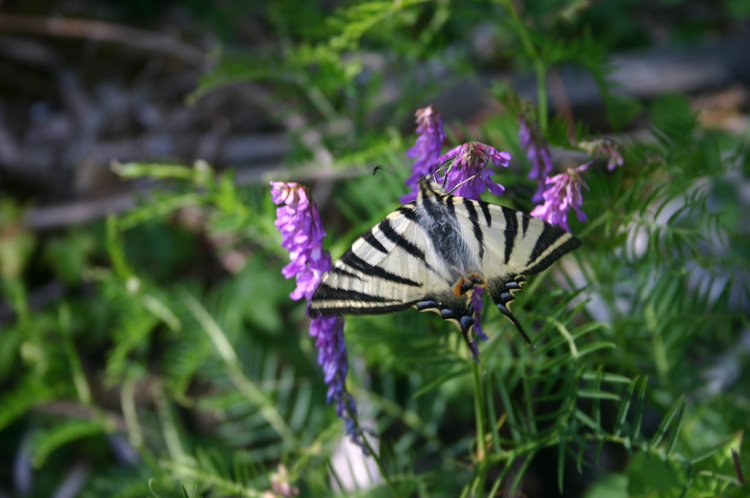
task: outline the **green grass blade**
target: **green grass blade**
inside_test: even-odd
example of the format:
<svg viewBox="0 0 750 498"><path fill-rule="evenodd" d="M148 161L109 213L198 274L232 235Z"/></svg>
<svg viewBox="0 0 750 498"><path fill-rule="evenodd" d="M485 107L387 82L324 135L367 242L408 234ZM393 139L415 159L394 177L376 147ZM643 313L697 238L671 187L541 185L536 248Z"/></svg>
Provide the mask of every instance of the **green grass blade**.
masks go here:
<svg viewBox="0 0 750 498"><path fill-rule="evenodd" d="M682 395L670 409L666 416L665 416L651 441L651 446L654 447L658 446L661 442L672 421L680 410L685 400L684 395Z"/></svg>

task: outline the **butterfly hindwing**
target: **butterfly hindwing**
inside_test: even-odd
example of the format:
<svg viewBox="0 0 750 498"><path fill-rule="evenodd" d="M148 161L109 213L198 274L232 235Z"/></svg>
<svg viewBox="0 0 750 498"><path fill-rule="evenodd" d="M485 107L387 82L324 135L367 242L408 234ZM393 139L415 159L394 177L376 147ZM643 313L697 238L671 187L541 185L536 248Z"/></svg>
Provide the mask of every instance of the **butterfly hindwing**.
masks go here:
<svg viewBox="0 0 750 498"><path fill-rule="evenodd" d="M528 339L519 322L510 311L510 304L514 299L513 292L520 290L525 280L524 275L536 274L544 270L565 254L580 246L580 241L564 230L521 212L501 206L464 198L456 198L462 201L456 203L456 212L465 232L471 231L476 241L484 247L482 254L482 273L487 283L487 289L499 310L510 319L523 335Z"/></svg>

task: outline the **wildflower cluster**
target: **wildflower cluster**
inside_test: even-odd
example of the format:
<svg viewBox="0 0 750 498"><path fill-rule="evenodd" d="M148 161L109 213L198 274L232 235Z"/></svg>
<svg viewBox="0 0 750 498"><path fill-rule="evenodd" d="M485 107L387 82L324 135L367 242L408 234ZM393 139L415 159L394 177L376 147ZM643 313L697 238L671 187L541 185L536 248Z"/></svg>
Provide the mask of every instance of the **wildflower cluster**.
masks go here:
<svg viewBox="0 0 750 498"><path fill-rule="evenodd" d="M297 286L290 296L294 301L304 298L310 301L321 280L323 273L331 268L330 254L323 249L322 240L326 233L322 225L317 208L310 198L309 191L296 183L270 182L272 187L272 201L278 205L276 225L282 234L282 246L289 250L291 262L283 268L282 273L287 278L296 277ZM310 335L315 338L318 351L318 362L323 368L325 381L329 386L327 402L335 401L338 416L345 421L347 431L355 442L365 450L356 421L357 413L355 401L345 387L345 382L348 371L348 361L343 332L344 318L339 316L327 317L317 316L310 319Z"/></svg>
<svg viewBox="0 0 750 498"><path fill-rule="evenodd" d="M609 139L603 138L591 141L583 141L578 143L578 147L586 151L592 156L597 153L607 158L608 162L607 166L608 170L613 171L617 166L621 166L624 164L624 160L620 151L617 143Z"/></svg>
<svg viewBox="0 0 750 498"><path fill-rule="evenodd" d="M586 221L586 214L580 209L583 202L580 186L588 187L580 174L587 169L591 163L586 163L575 168L569 168L567 172L556 175L545 180L550 186L543 194L545 204L537 206L530 214L546 221L551 224L558 225L566 230L570 231L567 221L568 212L571 208L575 209L579 221Z"/></svg>
<svg viewBox="0 0 750 498"><path fill-rule="evenodd" d="M455 195L476 200L480 199L480 194L487 189L495 195L503 195L505 188L489 177L495 172L486 166L490 159L495 166L508 167L511 156L508 152L499 152L495 148L479 142L468 142L453 149L438 158L438 163L440 164L454 158L452 165L445 170L445 174L439 178L445 181L446 189Z"/></svg>
<svg viewBox="0 0 750 498"><path fill-rule="evenodd" d="M277 209L277 217L275 224L282 235L282 247L286 248L290 253L291 262L282 269L283 275L287 278L296 277L297 286L290 296L293 300L298 300L303 297L309 301L312 297L323 273L329 269L331 265L330 255L322 249L322 239L326 234L322 226L317 209L312 202L307 189L295 183L271 182L273 203L282 206Z"/></svg>
<svg viewBox="0 0 750 498"><path fill-rule="evenodd" d="M473 329L477 336L483 341L489 339L483 332L481 324L481 315L484 302L483 297L485 291L485 287L474 287L474 289L471 298L471 305L474 312L474 317L475 321L473 325ZM479 354L476 350L474 354Z"/></svg>
<svg viewBox="0 0 750 498"><path fill-rule="evenodd" d="M400 202L409 202L416 199L418 188L418 181L423 175L432 174L437 165L442 146L446 136L440 114L436 112L431 105L422 109L418 109L416 113L417 132L419 136L414 146L406 151L407 157L418 159L413 164L411 174L406 181L406 185L411 187L411 192L401 197Z"/></svg>

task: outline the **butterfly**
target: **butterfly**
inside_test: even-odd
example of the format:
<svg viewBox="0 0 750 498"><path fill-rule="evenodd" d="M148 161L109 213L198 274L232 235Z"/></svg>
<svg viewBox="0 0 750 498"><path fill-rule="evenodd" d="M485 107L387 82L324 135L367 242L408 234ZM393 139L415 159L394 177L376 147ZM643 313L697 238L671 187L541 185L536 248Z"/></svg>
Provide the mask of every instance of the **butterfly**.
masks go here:
<svg viewBox="0 0 750 498"><path fill-rule="evenodd" d="M520 290L526 275L536 274L546 269L565 254L579 247L581 242L565 230L510 208L448 194L440 185L423 176L419 181L418 199L402 206L354 242L352 246L323 276L310 304L311 316L343 314L381 314L401 311L413 307L420 311L434 311L444 319L457 324L473 356L477 361L477 350L471 333L474 322L471 294L476 286L485 288L501 313L511 320L527 341L531 342L509 307L514 298L513 292Z"/></svg>

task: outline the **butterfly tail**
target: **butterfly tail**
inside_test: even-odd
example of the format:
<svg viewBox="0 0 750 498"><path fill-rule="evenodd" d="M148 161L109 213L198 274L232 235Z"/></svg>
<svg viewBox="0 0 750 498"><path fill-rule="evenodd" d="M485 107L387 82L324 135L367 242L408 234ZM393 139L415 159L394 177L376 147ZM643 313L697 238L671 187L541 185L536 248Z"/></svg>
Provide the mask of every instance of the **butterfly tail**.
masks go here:
<svg viewBox="0 0 750 498"><path fill-rule="evenodd" d="M510 304L515 298L512 292L520 290L522 284L526 282L525 278L519 275L508 281L504 282L499 280L494 282L490 282L489 288L491 296L499 311L510 320L533 349L536 347L524 330L520 323L510 310Z"/></svg>

